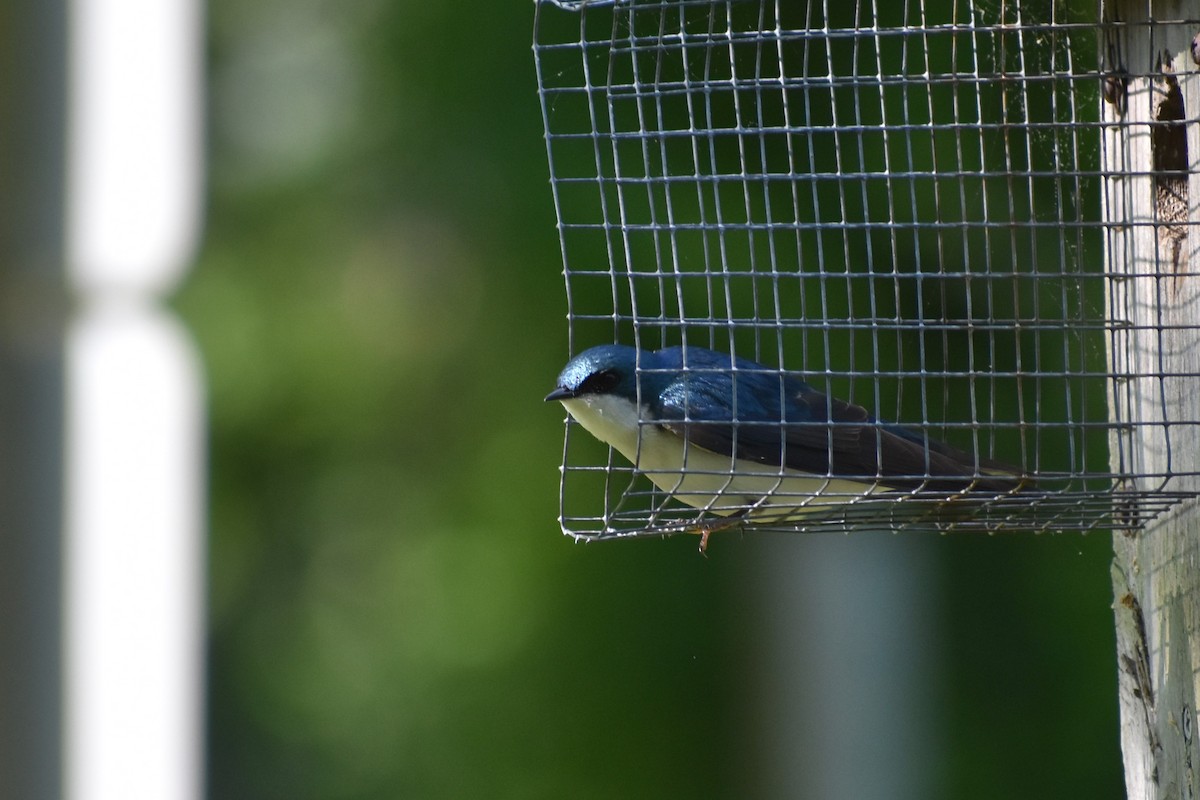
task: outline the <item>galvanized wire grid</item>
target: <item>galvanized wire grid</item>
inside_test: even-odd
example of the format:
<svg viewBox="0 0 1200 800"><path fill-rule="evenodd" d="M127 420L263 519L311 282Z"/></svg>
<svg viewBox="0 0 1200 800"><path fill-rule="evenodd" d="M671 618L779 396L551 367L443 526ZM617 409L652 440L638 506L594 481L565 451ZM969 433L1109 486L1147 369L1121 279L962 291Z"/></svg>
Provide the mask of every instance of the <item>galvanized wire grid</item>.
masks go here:
<svg viewBox="0 0 1200 800"><path fill-rule="evenodd" d="M831 2L668 0L578 3L539 1L534 46L566 279L571 353L613 340L649 349L685 343L748 357L981 457L1007 462L1036 477L1037 491L987 498L899 493L884 498L832 497L832 486L796 500L805 516L756 526L791 530L877 528L1072 530L1138 526L1184 497L1166 472L1134 475L1123 454L1110 466L1110 443L1123 453L1133 426L1118 399L1133 365L1112 337L1128 326L1119 291L1120 265L1106 266L1100 110L1106 77L1118 73L1120 27L1099 5L1079 12L1077 4L954 0ZM584 539L655 534L695 528L704 514L678 503L568 419L561 485L563 531Z"/></svg>

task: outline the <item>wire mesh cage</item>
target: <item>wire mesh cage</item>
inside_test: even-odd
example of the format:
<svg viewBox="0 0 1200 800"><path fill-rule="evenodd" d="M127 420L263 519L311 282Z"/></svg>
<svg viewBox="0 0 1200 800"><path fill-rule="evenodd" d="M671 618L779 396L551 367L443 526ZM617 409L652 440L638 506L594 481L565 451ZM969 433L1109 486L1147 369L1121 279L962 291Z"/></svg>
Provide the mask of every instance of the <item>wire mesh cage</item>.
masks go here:
<svg viewBox="0 0 1200 800"><path fill-rule="evenodd" d="M1116 222L1139 181L1122 174L1120 140L1104 137L1126 125L1161 134L1168 66L1122 63L1122 39L1141 29L1100 3L911 0L904 2L633 0L620 2L539 0L536 10L534 49L566 282L571 355L611 341L634 346L640 436L672 431L684 439L684 459L670 480L646 467L641 442L627 458L596 441L568 416L560 487L563 531L583 539L702 530L716 519L785 530L880 528L1071 530L1137 527L1195 491L1194 473L1172 472L1171 447L1200 421L1143 412L1170 388L1154 349L1163 331L1200 325L1200 315L1159 316L1148 338L1131 307L1158 302L1187 271L1187 257L1170 266L1129 255L1137 229L1187 242L1187 213ZM774 421L777 458L747 459L738 439L763 438L735 411L719 422L731 438L724 462L688 460L710 418L687 409L666 421L647 413L645 399L661 389L662 348L682 381L722 371L738 397L740 379L781 397ZM878 450L893 433L925 447L926 460L899 477L868 461L846 484L836 448L844 427ZM807 483L791 482L788 449L806 423L829 449ZM966 480L939 487L927 453L942 447L954 454ZM809 421L790 420L798 379L826 406ZM688 472L703 469L712 477L707 502L679 499ZM1186 157L1156 177L1158 190L1185 192L1190 175ZM752 477L756 492L721 492ZM1006 485L988 481L998 470L1015 478Z"/></svg>

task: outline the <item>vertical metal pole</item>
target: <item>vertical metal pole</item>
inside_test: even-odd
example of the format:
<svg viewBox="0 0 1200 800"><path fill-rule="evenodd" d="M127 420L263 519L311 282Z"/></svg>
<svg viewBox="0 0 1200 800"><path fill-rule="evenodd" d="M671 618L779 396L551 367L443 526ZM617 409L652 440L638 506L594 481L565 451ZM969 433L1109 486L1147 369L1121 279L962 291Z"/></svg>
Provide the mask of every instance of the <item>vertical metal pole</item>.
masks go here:
<svg viewBox="0 0 1200 800"><path fill-rule="evenodd" d="M939 749L932 713L923 699L936 695L938 677L935 596L929 591L936 565L933 555L938 539L924 536L892 536L862 531L852 535L808 534L759 542L762 580L755 588L762 624L755 632L755 740L761 743L750 760L752 774L745 779L761 798L855 798L859 800L905 800L930 797L936 789L930 764L937 760Z"/></svg>
<svg viewBox="0 0 1200 800"><path fill-rule="evenodd" d="M63 347L65 324L64 255L64 213L66 57L66 0L10 0L0 25L0 797L49 799L62 797L62 639Z"/></svg>

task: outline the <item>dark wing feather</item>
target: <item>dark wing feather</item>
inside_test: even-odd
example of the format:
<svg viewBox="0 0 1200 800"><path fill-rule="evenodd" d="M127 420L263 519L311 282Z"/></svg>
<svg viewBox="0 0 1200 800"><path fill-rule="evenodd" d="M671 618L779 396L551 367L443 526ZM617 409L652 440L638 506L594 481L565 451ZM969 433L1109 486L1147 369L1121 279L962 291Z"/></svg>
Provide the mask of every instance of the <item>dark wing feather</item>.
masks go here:
<svg viewBox="0 0 1200 800"><path fill-rule="evenodd" d="M780 465L817 475L845 476L867 482L877 481L891 488L954 492L970 489L1005 493L1019 487L1021 479L1015 474L978 476L973 456L895 425L876 422L863 407L830 397L797 380L760 371L730 373L716 370L688 372L677 376L658 397L657 423L697 446L721 454L776 467ZM1002 464L980 460L980 468L1014 473ZM730 408L729 398L735 398L736 410Z"/></svg>
<svg viewBox="0 0 1200 800"><path fill-rule="evenodd" d="M861 407L826 397L799 381L765 372L761 368L734 373L697 371L680 375L659 394L658 423L697 446L718 453L777 467L782 463L789 468L820 475L830 473L830 453L834 453L834 471L837 475L838 454L858 452L862 445L864 427L871 424L870 414ZM859 475L875 475L874 461L869 469L854 470Z"/></svg>

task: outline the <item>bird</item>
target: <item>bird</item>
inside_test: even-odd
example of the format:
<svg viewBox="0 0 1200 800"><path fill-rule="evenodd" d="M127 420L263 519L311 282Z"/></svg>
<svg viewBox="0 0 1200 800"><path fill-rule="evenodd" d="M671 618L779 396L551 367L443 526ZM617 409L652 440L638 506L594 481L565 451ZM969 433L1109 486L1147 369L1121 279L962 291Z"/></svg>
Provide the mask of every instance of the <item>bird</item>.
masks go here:
<svg viewBox="0 0 1200 800"><path fill-rule="evenodd" d="M584 429L619 452L658 487L686 505L722 517L760 521L794 521L819 508L869 497L991 495L1011 494L1031 484L1032 479L1013 467L966 452L898 424L875 419L864 407L824 394L793 374L743 358L690 345L649 350L618 344L604 344L581 351L566 364L545 401L558 401ZM701 550L706 549L709 530L702 530Z"/></svg>

